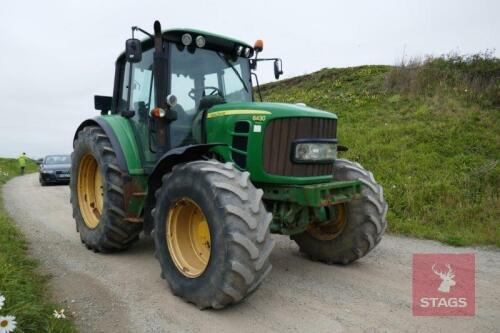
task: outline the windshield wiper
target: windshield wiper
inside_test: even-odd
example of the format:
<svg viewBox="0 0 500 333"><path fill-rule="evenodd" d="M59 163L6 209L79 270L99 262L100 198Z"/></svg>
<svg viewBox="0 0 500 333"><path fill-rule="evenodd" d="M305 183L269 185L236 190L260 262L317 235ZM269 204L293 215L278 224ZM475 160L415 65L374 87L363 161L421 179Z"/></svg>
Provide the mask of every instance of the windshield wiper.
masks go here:
<svg viewBox="0 0 500 333"><path fill-rule="evenodd" d="M220 53L218 52L216 52L219 57L229 66L231 67L231 68L237 76L245 89L246 92L248 92L248 89L241 75L240 74L227 58Z"/></svg>

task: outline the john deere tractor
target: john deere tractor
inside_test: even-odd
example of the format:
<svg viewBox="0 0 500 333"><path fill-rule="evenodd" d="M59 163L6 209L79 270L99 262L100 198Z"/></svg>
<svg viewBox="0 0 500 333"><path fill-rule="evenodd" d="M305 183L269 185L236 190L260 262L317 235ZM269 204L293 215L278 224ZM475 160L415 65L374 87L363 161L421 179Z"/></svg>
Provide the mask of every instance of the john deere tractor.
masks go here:
<svg viewBox="0 0 500 333"><path fill-rule="evenodd" d="M327 263L347 264L364 256L379 243L386 227L387 206L381 186L376 183L372 174L356 163L337 158L337 152L347 149L337 143L337 115L302 105L255 102L260 93L255 69L261 61L272 61L276 79L282 74L281 60L277 58L258 58L264 44L259 39L253 47L241 41L208 32L190 29L163 30L157 20L152 34L138 27L132 27L132 38L126 41L125 51L117 59L112 97L95 96L95 107L101 114L82 123L75 132L72 157L71 198L76 225L84 246L96 252L109 252L126 250L138 240L141 232L152 235L161 270L173 293L201 308L221 308L240 301L252 293L271 270L269 259L274 243L270 233L289 235L310 258ZM140 32L148 36L141 41L133 36Z"/></svg>

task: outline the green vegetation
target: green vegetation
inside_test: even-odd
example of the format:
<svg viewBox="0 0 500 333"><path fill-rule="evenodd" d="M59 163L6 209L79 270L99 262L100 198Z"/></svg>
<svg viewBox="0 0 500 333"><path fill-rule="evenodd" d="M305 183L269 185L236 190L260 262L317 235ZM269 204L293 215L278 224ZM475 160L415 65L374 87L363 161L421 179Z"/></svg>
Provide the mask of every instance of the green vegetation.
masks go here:
<svg viewBox="0 0 500 333"><path fill-rule="evenodd" d="M366 66L338 69L324 69L315 73L263 86L262 93L265 101L295 103L302 102L314 107L334 112L339 116L338 135L341 144L348 146L349 151L339 156L359 162L374 172L376 179L383 185L389 206L388 222L391 232L438 240L453 245L494 244L500 247L500 60L486 53L469 57L449 56L409 62L400 66Z"/></svg>
<svg viewBox="0 0 500 333"><path fill-rule="evenodd" d="M0 315L11 315L16 317L17 325L15 332L74 332L73 323L67 319L57 319L53 317L53 310L62 308L54 304L51 300L46 286L48 278L36 272L37 262L27 256L27 243L20 231L16 228L4 209L0 197L0 292L6 299L5 304L0 311ZM19 174L18 160L0 158L0 187L11 178ZM28 160L26 172L33 172L38 168L33 160Z"/></svg>

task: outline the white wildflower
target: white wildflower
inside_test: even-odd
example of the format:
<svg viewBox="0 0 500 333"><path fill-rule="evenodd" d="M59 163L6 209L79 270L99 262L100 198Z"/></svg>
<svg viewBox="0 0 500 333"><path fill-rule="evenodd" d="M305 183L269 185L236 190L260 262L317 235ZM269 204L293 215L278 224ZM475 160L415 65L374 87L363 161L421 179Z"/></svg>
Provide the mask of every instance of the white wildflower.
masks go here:
<svg viewBox="0 0 500 333"><path fill-rule="evenodd" d="M10 333L14 331L16 327L17 324L14 316L0 316L0 333Z"/></svg>
<svg viewBox="0 0 500 333"><path fill-rule="evenodd" d="M0 295L0 309L2 309L5 303L5 298L1 293Z"/></svg>
<svg viewBox="0 0 500 333"><path fill-rule="evenodd" d="M64 309L62 309L58 312L57 310L54 310L53 316L58 319L65 319L66 317L64 313Z"/></svg>

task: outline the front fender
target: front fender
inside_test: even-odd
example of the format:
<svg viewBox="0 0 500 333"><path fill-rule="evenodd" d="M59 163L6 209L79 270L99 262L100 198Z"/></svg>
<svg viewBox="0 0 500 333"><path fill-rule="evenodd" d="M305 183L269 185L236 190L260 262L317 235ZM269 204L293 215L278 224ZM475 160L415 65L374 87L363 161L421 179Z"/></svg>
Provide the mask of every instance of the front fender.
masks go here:
<svg viewBox="0 0 500 333"><path fill-rule="evenodd" d="M75 132L73 140L73 145L78 137L78 133L86 127L92 126L96 126L101 128L105 133L109 139L112 145L112 147L115 152L117 159L118 165L120 169L124 174L128 173L128 169L123 151L113 130L105 120L99 117L95 117L97 118L88 119L84 121L80 124Z"/></svg>
<svg viewBox="0 0 500 333"><path fill-rule="evenodd" d="M146 194L147 184L139 153L138 146L135 140L134 133L129 120L119 116L112 116L101 116L86 120L79 125L74 135L73 144L78 137L78 133L86 127L91 126L96 126L101 128L109 139L112 148L116 156L118 166L121 172L121 177L123 181L123 192L126 214L126 221L138 223L143 221L141 219L142 208L144 204L144 195Z"/></svg>
<svg viewBox="0 0 500 333"><path fill-rule="evenodd" d="M155 207L156 203L155 194L156 190L162 186L162 176L166 173L170 172L173 167L178 164L198 160L203 156L207 154L213 147L222 146L226 144L218 143L214 143L212 144L200 144L178 147L171 150L164 154L158 161L148 179L148 193L146 199L144 213L144 227L145 231L151 230L153 223L151 214L151 210Z"/></svg>

